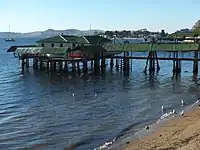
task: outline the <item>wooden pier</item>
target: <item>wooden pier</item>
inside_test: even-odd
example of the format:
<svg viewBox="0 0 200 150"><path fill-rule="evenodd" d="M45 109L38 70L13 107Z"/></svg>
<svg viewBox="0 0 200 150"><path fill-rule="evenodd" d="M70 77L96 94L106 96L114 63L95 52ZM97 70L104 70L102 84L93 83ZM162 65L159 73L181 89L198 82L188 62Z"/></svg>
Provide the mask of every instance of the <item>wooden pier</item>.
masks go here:
<svg viewBox="0 0 200 150"><path fill-rule="evenodd" d="M129 44L112 43L109 39L104 38L96 36L78 37L72 36L57 36L57 39L54 37L39 41L41 45L37 46L33 45L33 46L28 45L26 46L12 46L7 52L13 52L15 57L19 59L21 63L22 72L30 66L30 61L32 58L32 65L35 70L40 69L44 69L51 72L59 71L60 72L69 72L70 67L72 72L80 72L82 67L83 72L87 72L89 67L96 72L104 72L107 65L108 67L107 60L109 60L111 70L115 65L116 69L120 69L124 72L129 72L132 68L134 58L136 60L140 59L143 60L147 60L144 69L145 74L147 71L152 72L158 71L162 69L159 63L160 60L173 60L173 66L172 71L175 75L181 73L181 61L193 61L193 73L198 75L198 63L200 59L199 57L200 43L194 39L194 43L181 43L177 41L168 43L157 41L158 42L153 41L149 43ZM191 52L194 54L193 58L179 57L181 53L185 53L187 52ZM171 54L171 57L158 57L158 52L166 52ZM146 56L134 56L135 52L146 52L149 54ZM48 43L52 46L43 46ZM55 47L56 44L60 46ZM60 38L60 42L58 39Z"/></svg>

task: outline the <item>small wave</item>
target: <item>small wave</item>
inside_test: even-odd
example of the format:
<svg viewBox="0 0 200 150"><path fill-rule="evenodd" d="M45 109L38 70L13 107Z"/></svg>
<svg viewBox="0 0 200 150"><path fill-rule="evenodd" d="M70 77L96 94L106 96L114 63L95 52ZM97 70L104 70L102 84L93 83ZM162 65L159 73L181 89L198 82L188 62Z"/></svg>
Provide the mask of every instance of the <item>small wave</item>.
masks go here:
<svg viewBox="0 0 200 150"><path fill-rule="evenodd" d="M127 134L127 132L132 131L130 130L137 126L141 124L145 124L147 121L148 120L144 120L139 122L138 122L130 125L124 129L116 136L115 141L119 139L121 139L119 138Z"/></svg>
<svg viewBox="0 0 200 150"><path fill-rule="evenodd" d="M96 148L93 149L96 150L101 150L108 149L109 145L110 146L115 142L119 140L124 136L128 134L128 133L132 131L132 129L133 129L138 126L142 124L146 124L149 120L142 120L142 121L135 123L132 124L127 127L120 132L114 139L104 143L103 145L99 146Z"/></svg>
<svg viewBox="0 0 200 150"><path fill-rule="evenodd" d="M112 141L106 142L102 145L94 149L95 150L105 150L110 148L108 147L111 147L114 143L115 142L128 133L126 132L129 131L136 126L147 122L148 121L144 120L141 122L137 122L139 123L132 124L120 132ZM150 128L154 128L158 127L162 124L169 119L169 118L174 117L177 115L180 115L180 112L175 112L175 110L170 111L172 112L168 112L162 115L154 124L150 125ZM197 101L193 103L193 104L189 106L184 108L185 110L188 109L192 108L198 104L200 103L200 100L197 100ZM143 130L145 129L141 129L138 133ZM135 136L133 135L137 133L132 133L134 134L130 136ZM157 126L158 124L159 126Z"/></svg>
<svg viewBox="0 0 200 150"><path fill-rule="evenodd" d="M81 140L76 143L71 144L69 147L64 148L64 150L73 150L79 147L84 145L92 143L90 142L94 140L93 139L92 137L87 137L89 138L84 138L86 139Z"/></svg>

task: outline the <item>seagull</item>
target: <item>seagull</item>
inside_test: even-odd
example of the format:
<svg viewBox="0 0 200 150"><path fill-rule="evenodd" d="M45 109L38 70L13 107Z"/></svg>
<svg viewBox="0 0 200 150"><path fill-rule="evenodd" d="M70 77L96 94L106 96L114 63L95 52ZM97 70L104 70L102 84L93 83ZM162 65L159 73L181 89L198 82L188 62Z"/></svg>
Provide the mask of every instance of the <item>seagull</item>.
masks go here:
<svg viewBox="0 0 200 150"><path fill-rule="evenodd" d="M150 130L148 129L151 127L147 126L145 128L146 130Z"/></svg>
<svg viewBox="0 0 200 150"><path fill-rule="evenodd" d="M73 92L72 96L74 97L75 95Z"/></svg>
<svg viewBox="0 0 200 150"><path fill-rule="evenodd" d="M116 138L115 138L111 141L114 142L116 141Z"/></svg>
<svg viewBox="0 0 200 150"><path fill-rule="evenodd" d="M184 110L179 114L182 116L184 115Z"/></svg>
<svg viewBox="0 0 200 150"><path fill-rule="evenodd" d="M174 108L172 111L173 114L176 114L176 110Z"/></svg>
<svg viewBox="0 0 200 150"><path fill-rule="evenodd" d="M161 109L164 110L164 106L162 104Z"/></svg>
<svg viewBox="0 0 200 150"><path fill-rule="evenodd" d="M199 103L199 99L194 103L198 104Z"/></svg>
<svg viewBox="0 0 200 150"><path fill-rule="evenodd" d="M181 105L183 106L185 104L183 99L182 101L181 99Z"/></svg>

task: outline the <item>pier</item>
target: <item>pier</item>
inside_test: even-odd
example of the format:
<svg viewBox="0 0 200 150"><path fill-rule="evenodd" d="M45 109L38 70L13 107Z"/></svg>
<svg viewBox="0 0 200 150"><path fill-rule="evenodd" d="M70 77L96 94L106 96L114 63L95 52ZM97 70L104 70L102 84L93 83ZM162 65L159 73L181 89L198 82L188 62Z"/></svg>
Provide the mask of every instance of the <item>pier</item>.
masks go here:
<svg viewBox="0 0 200 150"><path fill-rule="evenodd" d="M49 72L53 72L57 71L66 73L70 71L75 72L79 72L83 71L83 73L87 72L89 68L96 72L104 72L106 67L110 66L110 69L113 69L113 67L126 73L132 70L133 62L132 60L146 60L145 66L143 71L146 73L149 72L157 72L162 69L159 63L160 60L173 60L173 66L172 71L174 75L181 74L181 61L193 61L193 73L197 75L198 73L199 52L200 48L199 39L191 38L194 42L188 43L183 42L184 39L164 39L152 40L151 42L134 44L135 43L117 43L105 38L98 36L81 36L81 37L61 35L59 36L52 37L38 41L37 40L37 45L31 45L13 46L9 48L7 52L13 52L14 56L19 59L21 64L22 72L30 67L30 62L32 62L33 70L44 69ZM180 58L180 54L185 54L183 53L189 52L193 53L193 58L181 57ZM147 56L134 56L135 52L148 53ZM158 52L165 52L169 54L169 56L161 57L158 56Z"/></svg>

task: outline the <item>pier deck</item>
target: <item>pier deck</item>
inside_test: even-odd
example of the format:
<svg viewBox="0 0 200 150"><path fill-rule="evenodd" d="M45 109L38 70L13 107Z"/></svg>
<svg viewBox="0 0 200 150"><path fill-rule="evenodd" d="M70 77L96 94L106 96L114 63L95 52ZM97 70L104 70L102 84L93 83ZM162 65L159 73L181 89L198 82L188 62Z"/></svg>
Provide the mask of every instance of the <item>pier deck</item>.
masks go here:
<svg viewBox="0 0 200 150"><path fill-rule="evenodd" d="M200 50L200 45L196 43L154 43L156 44L151 43L147 43L131 44L114 44L106 43L108 44L103 44L102 47L106 49L108 51L125 52L140 52L157 51L180 51L184 52L191 51Z"/></svg>
<svg viewBox="0 0 200 150"><path fill-rule="evenodd" d="M196 40L192 43L184 43L179 41L175 41L171 42L167 41L162 42L160 41L154 41L147 43L126 43L122 44L120 43L104 42L100 39L95 36L95 43L93 39L92 42L86 41L85 43L68 41L71 42L71 46L67 47L63 47L63 43L60 47L53 47L55 46L49 47L25 46L13 46L6 52L13 52L15 56L21 60L22 71L26 65L27 69L29 66L29 59L33 59L33 64L34 68L38 68L38 64L41 68L47 67L47 70L55 71L58 63L59 67L59 71L68 70L68 64L71 63L73 70L80 69L79 63L82 63L84 67L82 68L87 72L88 62L90 62L92 68L94 67L95 70L99 70L100 67L102 71L105 71L106 63L106 59L110 59L110 67L113 68L114 64L118 68L123 68L123 72L129 71L130 68L132 68L133 59L137 60L139 59L146 60L144 72L148 71L147 70L147 66L149 66L149 72L155 71L155 70L159 71L160 67L159 60L173 60L173 74L180 74L181 70L181 61L193 61L193 73L196 74L198 73L198 63L200 60L199 55L200 47L200 43ZM185 53L187 52L193 52L194 54L193 58L184 57L180 57L179 53ZM162 57L157 55L157 52L171 52L170 56ZM147 52L149 56L135 56L133 52ZM87 37L90 41L92 37ZM115 55L117 54L122 54L119 56ZM76 39L78 38L72 37Z"/></svg>

